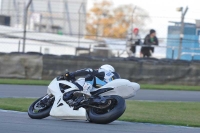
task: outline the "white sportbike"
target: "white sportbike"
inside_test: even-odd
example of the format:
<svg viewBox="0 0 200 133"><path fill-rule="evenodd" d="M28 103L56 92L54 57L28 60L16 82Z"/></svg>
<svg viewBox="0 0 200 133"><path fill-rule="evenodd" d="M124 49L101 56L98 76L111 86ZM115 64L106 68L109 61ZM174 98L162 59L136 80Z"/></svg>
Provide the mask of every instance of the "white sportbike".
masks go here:
<svg viewBox="0 0 200 133"><path fill-rule="evenodd" d="M77 86L73 82L75 81L66 81L62 76L58 76L49 84L46 95L40 98L30 105L28 112L29 117L33 119L40 119L45 118L49 116L55 117L61 119L80 119L84 118L90 122L102 124L106 124L112 122L120 117L124 113L126 106L125 99L133 97L140 88L140 85L125 79L116 79L110 82L98 89L91 90L91 96L76 94L77 91L80 91Z"/></svg>

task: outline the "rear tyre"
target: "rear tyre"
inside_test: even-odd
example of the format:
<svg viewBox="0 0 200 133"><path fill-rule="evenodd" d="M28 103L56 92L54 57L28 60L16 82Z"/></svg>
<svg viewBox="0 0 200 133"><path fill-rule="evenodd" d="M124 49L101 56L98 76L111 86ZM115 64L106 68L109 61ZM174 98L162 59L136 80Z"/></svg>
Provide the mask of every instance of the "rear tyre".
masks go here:
<svg viewBox="0 0 200 133"><path fill-rule="evenodd" d="M35 107L37 103L38 104L43 97L40 98L31 104L28 110L28 114L30 118L35 119L42 119L48 117L50 114L51 109L53 104L49 106L45 107L42 109L35 111Z"/></svg>
<svg viewBox="0 0 200 133"><path fill-rule="evenodd" d="M111 95L113 96L108 96L108 97L113 100L111 100L112 102L110 106L108 108L100 110L101 109L90 108L88 112L88 117L90 118L86 118L90 121L88 122L91 122L99 124L107 124L112 122L120 117L124 112L126 108L126 104L124 99L122 97L115 95Z"/></svg>

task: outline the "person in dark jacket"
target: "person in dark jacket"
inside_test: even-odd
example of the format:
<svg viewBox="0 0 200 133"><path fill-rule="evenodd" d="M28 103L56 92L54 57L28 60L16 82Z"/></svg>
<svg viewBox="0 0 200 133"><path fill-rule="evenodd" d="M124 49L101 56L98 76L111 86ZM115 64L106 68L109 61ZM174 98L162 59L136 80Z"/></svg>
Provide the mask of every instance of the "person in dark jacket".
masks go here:
<svg viewBox="0 0 200 133"><path fill-rule="evenodd" d="M141 52L144 58L145 57L150 57L154 51L154 47L151 47L151 45L159 45L158 39L157 39L156 35L156 31L153 29L151 29L150 32L151 33L147 35L144 40L144 45L148 45L149 46L144 46L141 48Z"/></svg>

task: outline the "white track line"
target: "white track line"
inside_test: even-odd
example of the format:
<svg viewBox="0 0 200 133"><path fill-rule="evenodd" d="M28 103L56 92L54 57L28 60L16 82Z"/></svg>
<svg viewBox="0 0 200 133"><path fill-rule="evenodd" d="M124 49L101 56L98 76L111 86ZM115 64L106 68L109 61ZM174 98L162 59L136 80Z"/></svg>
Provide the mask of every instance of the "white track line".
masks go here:
<svg viewBox="0 0 200 133"><path fill-rule="evenodd" d="M8 113L12 113L23 114L28 114L25 112L21 112L17 111L7 110L0 109L0 112Z"/></svg>

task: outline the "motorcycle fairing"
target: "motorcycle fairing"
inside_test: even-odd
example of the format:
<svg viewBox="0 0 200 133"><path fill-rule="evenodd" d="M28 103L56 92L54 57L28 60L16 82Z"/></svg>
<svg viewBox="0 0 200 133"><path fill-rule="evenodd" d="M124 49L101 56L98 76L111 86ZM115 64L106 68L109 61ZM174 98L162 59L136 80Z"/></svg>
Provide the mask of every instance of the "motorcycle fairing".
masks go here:
<svg viewBox="0 0 200 133"><path fill-rule="evenodd" d="M79 90L77 86L70 82L63 80L59 80L59 81L55 78L50 84L48 87L47 93L49 94L53 94L55 97L55 101L51 110L50 113L51 116L63 119L75 119L86 118L86 113L85 109L81 108L78 110L73 110L73 108L69 107L69 106L63 99L63 92L62 94L60 87L59 89L59 84L63 84L71 87L69 89L69 87L63 91L67 92L75 90ZM108 91L103 92L99 91L101 92L100 96L118 95L126 99L127 98L133 97L140 88L140 85L136 83L130 82L129 80L123 79L117 79L110 82L98 89L99 90L106 90ZM108 90L108 88L112 88L110 89ZM106 87L107 89L105 89Z"/></svg>
<svg viewBox="0 0 200 133"><path fill-rule="evenodd" d="M64 84L70 86L71 88L65 90L65 92L68 92L74 90L79 90L73 83L63 80L58 81L56 78L50 83L50 85L48 87L48 94L53 94L55 96L55 100L51 110L50 113L51 116L54 117L61 119L86 119L86 113L85 109L81 108L78 110L73 110L73 108L69 107L69 106L63 99L63 94L60 89L59 86L59 84Z"/></svg>

